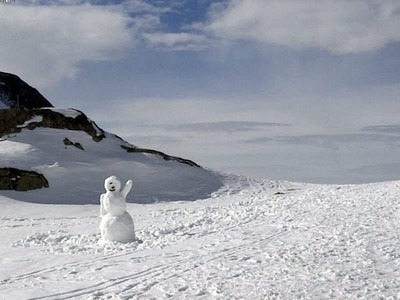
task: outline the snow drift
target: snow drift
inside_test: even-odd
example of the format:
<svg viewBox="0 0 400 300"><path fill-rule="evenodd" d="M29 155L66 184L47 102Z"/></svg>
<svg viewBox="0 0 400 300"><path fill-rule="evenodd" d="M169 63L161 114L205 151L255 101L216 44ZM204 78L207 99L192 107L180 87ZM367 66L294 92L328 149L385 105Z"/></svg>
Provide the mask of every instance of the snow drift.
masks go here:
<svg viewBox="0 0 400 300"><path fill-rule="evenodd" d="M114 243L102 245L98 243L100 236L98 229L98 205L52 205L27 203L1 197L0 226L0 291L5 299L197 299L400 299L400 206L399 195L400 181L362 185L315 185L233 179L211 198L199 201L167 202L149 205L128 204L127 209L135 221L136 235L143 243Z"/></svg>

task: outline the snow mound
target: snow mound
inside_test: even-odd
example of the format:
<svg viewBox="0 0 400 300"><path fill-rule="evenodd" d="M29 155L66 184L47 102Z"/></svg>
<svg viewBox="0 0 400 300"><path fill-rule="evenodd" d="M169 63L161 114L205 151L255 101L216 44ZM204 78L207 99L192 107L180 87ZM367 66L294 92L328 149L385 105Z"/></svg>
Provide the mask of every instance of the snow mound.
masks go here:
<svg viewBox="0 0 400 300"><path fill-rule="evenodd" d="M87 255L91 254L102 255L106 255L122 253L126 253L138 250L153 249L162 249L166 247L188 238L193 237L193 233L183 232L194 225L185 224L181 224L171 228L159 228L155 226L144 230L137 231L138 238L136 241L128 243L108 242L102 241L100 234L81 234L75 235L69 234L64 230L53 230L43 233L36 233L14 243L12 247L36 248L41 252L49 254L80 254Z"/></svg>

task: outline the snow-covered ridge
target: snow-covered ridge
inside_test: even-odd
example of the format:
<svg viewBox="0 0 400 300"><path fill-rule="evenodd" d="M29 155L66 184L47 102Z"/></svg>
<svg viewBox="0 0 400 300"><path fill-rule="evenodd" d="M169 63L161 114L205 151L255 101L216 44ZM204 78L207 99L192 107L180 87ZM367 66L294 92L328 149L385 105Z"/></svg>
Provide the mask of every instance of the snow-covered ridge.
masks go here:
<svg viewBox="0 0 400 300"><path fill-rule="evenodd" d="M82 112L75 109L71 109L57 108L49 107L51 108L40 108L42 109L46 109L50 110L54 112L56 112L63 115L64 116L68 118L75 118L82 114Z"/></svg>
<svg viewBox="0 0 400 300"><path fill-rule="evenodd" d="M127 202L150 203L160 201L183 200L194 200L207 197L222 186L221 176L201 167L191 160L169 155L160 151L132 145L114 134L105 131L97 126L96 123L79 110L56 108L35 89L13 74L0 72L0 90L1 94L0 105L0 146L2 153L2 160L0 160L0 191L12 189L17 178L10 178L10 169L14 172L33 171L46 179L49 183L49 188L25 193L16 193L12 191L0 192L16 199L33 202L78 204L98 203L98 197L102 190L101 182L111 175L118 175L122 180L131 179L135 180L132 196ZM23 178L24 188L36 188L41 186L28 183L30 178Z"/></svg>
<svg viewBox="0 0 400 300"><path fill-rule="evenodd" d="M0 163L0 168L16 168L22 170L32 170L44 175L49 183L49 188L32 191L37 197L32 197L31 192L14 194L8 190L2 193L24 201L54 203L98 203L98 198L102 191L102 182L110 175L115 174L123 180L132 179L137 183L128 202L150 203L159 201L182 200L194 200L206 197L217 190L222 184L220 176L211 171L202 168L192 161L168 155L159 151L138 147L128 143L119 137L100 128L82 112L72 109L65 109L41 108L43 109L22 110L16 109L0 110L0 145L3 159Z"/></svg>
<svg viewBox="0 0 400 300"><path fill-rule="evenodd" d="M104 138L104 131L102 130L82 112L74 109L62 109L43 108L39 109L34 109L28 110L16 109L0 110L0 136L2 136L20 132L22 128L26 127L31 130L42 127L47 128L74 130L83 131L90 135L95 141L99 141Z"/></svg>

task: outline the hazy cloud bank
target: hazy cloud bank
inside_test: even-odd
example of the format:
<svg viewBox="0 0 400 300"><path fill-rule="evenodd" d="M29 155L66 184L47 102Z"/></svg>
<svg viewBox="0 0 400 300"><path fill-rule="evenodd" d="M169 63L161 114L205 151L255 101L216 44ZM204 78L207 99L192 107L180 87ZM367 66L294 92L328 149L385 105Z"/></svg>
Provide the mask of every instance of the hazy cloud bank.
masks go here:
<svg viewBox="0 0 400 300"><path fill-rule="evenodd" d="M310 48L317 47L338 54L354 53L377 50L390 43L400 41L400 32L396 29L400 27L400 3L395 0L356 0L352 1L340 0L291 0L287 1L261 0L246 1L242 0L232 0L223 5L215 5L210 13L210 19L206 27L208 31L222 38L227 38L233 40L244 40L300 48Z"/></svg>

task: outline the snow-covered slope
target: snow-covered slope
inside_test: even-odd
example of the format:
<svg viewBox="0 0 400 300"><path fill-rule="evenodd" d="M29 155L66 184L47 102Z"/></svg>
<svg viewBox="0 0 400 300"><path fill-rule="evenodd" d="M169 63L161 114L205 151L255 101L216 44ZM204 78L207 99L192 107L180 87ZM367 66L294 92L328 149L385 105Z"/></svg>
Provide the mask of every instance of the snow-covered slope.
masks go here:
<svg viewBox="0 0 400 300"><path fill-rule="evenodd" d="M207 197L221 186L222 182L218 174L195 165L192 161L166 155L157 151L138 148L124 141L118 137L99 128L93 122L80 112L72 109L63 109L49 108L22 112L25 121L13 128L13 133L5 135L0 139L0 167L11 167L24 170L34 170L44 175L48 181L50 187L26 192L0 191L1 195L24 201L42 203L73 204L98 204L99 196L104 190L103 185L104 179L114 174L119 177L122 182L132 178L134 182L133 189L127 200L128 202L147 203L160 201L181 200L194 200ZM73 128L84 128L81 130L71 130L56 128L65 126L69 118ZM74 122L79 118L83 119L84 123ZM25 120L27 112L30 119Z"/></svg>
<svg viewBox="0 0 400 300"><path fill-rule="evenodd" d="M129 204L128 209L135 222L137 235L143 243L99 245L98 205L50 205L25 203L0 196L0 292L1 299L393 299L400 298L400 181L362 185L328 186L248 180L244 178L228 178L226 185L207 199L191 202L165 202L151 205Z"/></svg>

